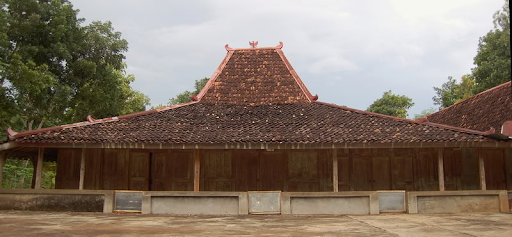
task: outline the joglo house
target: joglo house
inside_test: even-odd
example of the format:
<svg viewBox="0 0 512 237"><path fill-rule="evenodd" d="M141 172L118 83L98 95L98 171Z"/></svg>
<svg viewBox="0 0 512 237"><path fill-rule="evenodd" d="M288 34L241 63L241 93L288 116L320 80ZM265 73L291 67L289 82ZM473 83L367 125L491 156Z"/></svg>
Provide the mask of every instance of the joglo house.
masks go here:
<svg viewBox="0 0 512 237"><path fill-rule="evenodd" d="M455 106L418 120L403 119L359 110L319 101L318 96L311 94L283 53L281 42L277 47L226 48L227 54L202 91L187 103L132 114L100 119L89 117L83 122L23 132L8 131L10 140L0 145L0 171L6 159L32 156L34 164L33 189L0 189L0 209L86 211L132 211L146 213L196 214L377 214L383 212L430 213L443 212L509 212L512 187L512 109L509 83L474 96L470 105L477 108ZM56 189L41 189L42 162L47 160L57 162ZM492 119L467 114L485 109L497 110L493 128L485 126ZM468 128L455 120L465 117L464 124L476 117L475 122L485 128ZM502 107L496 106L492 99L501 101Z"/></svg>

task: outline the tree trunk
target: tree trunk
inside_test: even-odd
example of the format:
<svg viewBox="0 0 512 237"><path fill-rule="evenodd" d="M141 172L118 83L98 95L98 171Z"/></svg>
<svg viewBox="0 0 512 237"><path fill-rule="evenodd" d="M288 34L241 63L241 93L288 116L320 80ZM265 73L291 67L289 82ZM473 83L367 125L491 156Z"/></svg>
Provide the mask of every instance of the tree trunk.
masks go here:
<svg viewBox="0 0 512 237"><path fill-rule="evenodd" d="M19 179L18 188L22 188L23 190L24 186L25 176L24 170L28 165L29 160L27 159L28 160L23 160L22 163L21 170L23 171Z"/></svg>

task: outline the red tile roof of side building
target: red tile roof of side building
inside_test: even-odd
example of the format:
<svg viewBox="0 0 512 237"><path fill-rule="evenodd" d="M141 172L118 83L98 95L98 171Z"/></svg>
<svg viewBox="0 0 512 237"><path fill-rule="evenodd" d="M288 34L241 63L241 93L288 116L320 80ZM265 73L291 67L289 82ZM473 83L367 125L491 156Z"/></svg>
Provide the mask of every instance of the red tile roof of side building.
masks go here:
<svg viewBox="0 0 512 237"><path fill-rule="evenodd" d="M503 124L507 121L512 120L512 91L511 82L509 81L480 93L460 102L427 116L426 119L431 122L480 131L486 131L493 127L498 132L500 132Z"/></svg>
<svg viewBox="0 0 512 237"><path fill-rule="evenodd" d="M191 102L143 112L102 119L94 119L90 117L84 122L18 133L10 131L9 137L10 141L21 143L158 143L174 144L197 143L389 143L400 142L404 143L417 142L495 142L483 132L431 123L424 123L358 110L317 101L318 96L312 96L282 52L282 42L277 47L232 49L225 45L228 53L214 74L200 93Z"/></svg>

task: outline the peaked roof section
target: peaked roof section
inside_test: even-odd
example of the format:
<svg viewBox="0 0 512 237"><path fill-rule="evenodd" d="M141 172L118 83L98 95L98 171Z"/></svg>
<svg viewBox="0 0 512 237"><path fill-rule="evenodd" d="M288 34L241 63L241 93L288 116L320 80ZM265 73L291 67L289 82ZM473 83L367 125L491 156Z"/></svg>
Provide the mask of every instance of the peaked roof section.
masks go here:
<svg viewBox="0 0 512 237"><path fill-rule="evenodd" d="M486 131L493 127L499 133L503 124L507 121L512 119L512 91L511 82L507 82L473 96L467 99L430 115L426 116L427 120L431 122L480 131Z"/></svg>
<svg viewBox="0 0 512 237"><path fill-rule="evenodd" d="M293 69L281 50L282 42L278 47L261 48L231 49L226 44L227 55L215 73L197 97L193 97L191 102L138 113L96 120L88 117L88 121L79 123L18 133L9 130L9 140L18 144L94 144L221 144L237 143L318 144L331 143L336 144L397 143L464 142L496 142L487 133L443 125L419 122L387 116L316 101L317 96L312 96Z"/></svg>
<svg viewBox="0 0 512 237"><path fill-rule="evenodd" d="M317 98L312 96L291 65L283 53L281 49L283 45L282 41L277 47L232 49L226 44L227 55L215 73L197 97L201 103L224 104L257 105L298 103L308 103Z"/></svg>

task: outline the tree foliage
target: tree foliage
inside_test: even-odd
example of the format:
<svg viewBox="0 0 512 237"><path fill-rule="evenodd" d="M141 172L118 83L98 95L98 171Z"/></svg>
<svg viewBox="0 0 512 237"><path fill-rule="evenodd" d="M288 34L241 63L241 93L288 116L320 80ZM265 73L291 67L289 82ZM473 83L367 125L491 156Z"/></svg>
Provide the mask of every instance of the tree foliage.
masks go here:
<svg viewBox="0 0 512 237"><path fill-rule="evenodd" d="M130 85L136 78L125 73L124 53L128 50L128 43L121 37L121 33L114 30L110 22L94 22L83 26L84 19L77 18L78 9L76 11L68 0L0 0L0 123L2 131L11 126L16 130L26 130L72 122L83 121L88 114L98 118L107 117L144 110L150 99L141 93L132 89Z"/></svg>
<svg viewBox="0 0 512 237"><path fill-rule="evenodd" d="M433 87L437 95L432 98L435 105L439 105L439 109L445 108L459 102L472 96L475 86L475 81L471 75L467 73L467 75L462 76L461 81L457 83L457 80L450 76L447 82L443 83L441 87Z"/></svg>
<svg viewBox="0 0 512 237"><path fill-rule="evenodd" d="M407 110L414 105L411 98L403 95L397 95L393 94L391 90L383 93L382 98L378 99L372 104L368 107L367 111L372 112L393 116L403 118L407 118Z"/></svg>
<svg viewBox="0 0 512 237"><path fill-rule="evenodd" d="M478 48L477 54L474 59L474 64L477 66L472 69L472 73L475 79L476 86L474 92L475 94L483 91L511 80L511 58L510 35L510 19L509 2L506 0L502 10L496 12L493 16L494 29L490 31L484 36L480 38Z"/></svg>
<svg viewBox="0 0 512 237"><path fill-rule="evenodd" d="M170 105L174 105L189 102L191 101L191 96L197 96L206 84L208 82L209 78L205 77L205 78L199 80L195 80L195 84L194 86L195 90L191 92L187 90L170 99L168 104Z"/></svg>
<svg viewBox="0 0 512 237"><path fill-rule="evenodd" d="M3 169L3 179L2 184L0 188L8 188L12 189L17 188L31 188L33 176L34 169L33 164L30 160L22 159L7 159ZM56 162L43 162L42 183L42 188L46 189L50 189L55 188L56 166Z"/></svg>
<svg viewBox="0 0 512 237"><path fill-rule="evenodd" d="M413 117L413 119L418 119L426 116L436 112L436 109L435 109L431 107L426 109L425 109L420 112L419 114L415 114Z"/></svg>

